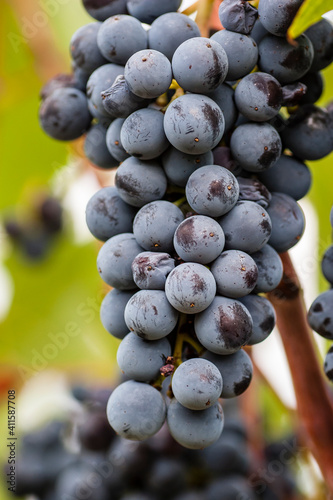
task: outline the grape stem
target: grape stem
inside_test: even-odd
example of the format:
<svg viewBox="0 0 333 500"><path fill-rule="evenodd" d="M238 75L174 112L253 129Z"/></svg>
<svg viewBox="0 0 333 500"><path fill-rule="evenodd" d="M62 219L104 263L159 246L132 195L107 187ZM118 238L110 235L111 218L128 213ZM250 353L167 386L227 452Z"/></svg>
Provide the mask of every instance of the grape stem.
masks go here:
<svg viewBox="0 0 333 500"><path fill-rule="evenodd" d="M316 460L326 481L328 488L333 495L333 407L326 382L316 354L312 332L307 322L307 313L299 280L288 253L284 253L280 255L284 265L284 273L280 284L275 291L269 293L268 297L274 306L277 314L277 326L281 336L291 372L297 403L298 415L305 432L306 443Z"/></svg>

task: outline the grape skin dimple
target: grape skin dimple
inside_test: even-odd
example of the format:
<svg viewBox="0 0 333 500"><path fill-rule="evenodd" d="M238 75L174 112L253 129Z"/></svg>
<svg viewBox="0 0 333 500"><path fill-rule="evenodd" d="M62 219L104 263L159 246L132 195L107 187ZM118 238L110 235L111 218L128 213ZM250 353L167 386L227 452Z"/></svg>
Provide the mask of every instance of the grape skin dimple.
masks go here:
<svg viewBox="0 0 333 500"><path fill-rule="evenodd" d="M139 288L153 290L153 289L164 290L165 286L165 282L168 275L175 267L175 261L171 258L169 254L160 252L142 252L133 260L132 267L134 281Z"/></svg>

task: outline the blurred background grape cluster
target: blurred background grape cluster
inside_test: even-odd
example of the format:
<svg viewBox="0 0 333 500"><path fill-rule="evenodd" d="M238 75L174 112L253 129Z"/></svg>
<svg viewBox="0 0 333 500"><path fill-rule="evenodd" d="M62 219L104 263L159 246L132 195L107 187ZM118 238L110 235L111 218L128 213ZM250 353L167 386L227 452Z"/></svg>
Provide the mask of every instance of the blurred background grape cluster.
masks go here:
<svg viewBox="0 0 333 500"><path fill-rule="evenodd" d="M6 423L7 389L17 390L17 415L18 435L39 427L52 418L65 419L67 414L78 412L78 402L72 397L71 386L76 385L95 387L111 387L119 376L114 357L119 342L104 330L99 319L100 303L108 290L99 278L95 265L98 246L86 228L84 212L87 201L100 186L112 184L114 172L93 168L84 156L82 140L63 144L49 138L41 130L38 123L39 92L43 84L56 73L70 72L69 42L72 35L79 27L92 21L83 8L80 0L5 0L1 5L1 54L2 68L0 93L1 134L0 149L1 166L0 227L0 420ZM293 431L295 401L288 371L278 334L274 333L264 346L257 346L253 354L262 375L256 375L251 394L243 396L242 406L256 408L248 412L253 421L259 420L265 439L281 439ZM313 185L308 197L301 201L307 220L305 236L291 254L306 292L305 297L308 305L327 286L319 271L321 257L331 242L329 212L333 201L332 188L332 155L309 165L313 176ZM299 473L304 479L304 498L322 498L318 492L318 472L309 460ZM333 99L333 64L323 74L326 89L317 105L325 105ZM317 339L319 352L323 355L328 350L324 342ZM0 427L3 444L6 436L6 426L3 422ZM5 486L0 483L0 497L7 500ZM0 462L6 458L5 446L0 447ZM183 2L183 9L192 2Z"/></svg>

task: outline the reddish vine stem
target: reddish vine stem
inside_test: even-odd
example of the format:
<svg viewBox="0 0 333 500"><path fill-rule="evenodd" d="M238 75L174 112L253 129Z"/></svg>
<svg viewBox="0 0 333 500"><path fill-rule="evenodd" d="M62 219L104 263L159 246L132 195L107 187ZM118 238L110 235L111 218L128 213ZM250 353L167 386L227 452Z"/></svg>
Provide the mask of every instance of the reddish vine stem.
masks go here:
<svg viewBox="0 0 333 500"><path fill-rule="evenodd" d="M301 424L304 428L307 444L318 464L325 479L329 490L333 495L333 407L324 378L323 373L317 358L311 329L307 323L306 312L303 295L297 275L288 253L283 253L281 257L284 265L284 274L281 282L277 289L269 293L268 297L274 306L277 314L277 324L284 346L291 372L296 396L298 412Z"/></svg>

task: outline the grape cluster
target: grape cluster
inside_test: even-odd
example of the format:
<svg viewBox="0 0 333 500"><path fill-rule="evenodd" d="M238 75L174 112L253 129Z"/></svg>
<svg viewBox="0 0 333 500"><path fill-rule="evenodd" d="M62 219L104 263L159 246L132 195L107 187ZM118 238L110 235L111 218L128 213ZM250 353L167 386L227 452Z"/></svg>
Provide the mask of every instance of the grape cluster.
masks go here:
<svg viewBox="0 0 333 500"><path fill-rule="evenodd" d="M332 151L333 141L330 112L314 105L320 96L321 78L318 71L333 61L333 27L323 19L291 44L285 35L301 2L283 0L276 14L273 0L261 0L258 11L245 0L224 0L218 11L223 27L209 38L201 37L196 23L177 11L180 2L127 1L99 2L90 0L84 3L91 15L99 21L84 27L74 34L70 45L75 72L69 86L52 82L52 92L45 92L40 112L41 126L55 139L71 140L86 132L85 151L88 158L98 167L111 168L120 163L115 174L115 186L102 188L89 201L86 212L87 224L92 234L104 242L96 260L100 277L113 289L106 295L101 308L101 320L108 332L121 341L117 356L118 363L127 380L116 388L108 401L107 413L111 426L120 436L133 440L144 440L158 432L166 421L174 440L188 448L205 448L218 440L223 428L223 412L219 398L230 398L241 395L250 384L253 369L250 357L242 347L264 341L275 326L275 314L272 305L261 295L276 288L282 277L283 269L279 253L287 251L301 239L305 224L303 212L297 202L310 188L311 174L303 160L319 159ZM79 76L86 75L86 95L78 83ZM146 30L141 23L151 24Z"/></svg>
<svg viewBox="0 0 333 500"><path fill-rule="evenodd" d="M291 497L298 499L296 482L290 466L298 449L296 439L293 435L280 442L260 443L260 456L252 451L246 426L239 414L239 409L232 404L226 408L226 417L223 435L215 444L199 453L195 450L185 449L174 441L165 426L153 437L143 443L133 442L119 438L110 427L106 417L105 408L111 390L77 386L71 390L81 405L76 404L77 411L64 421L51 421L42 427L22 436L17 459L15 497L43 500L81 499L98 500L214 500L226 499L261 500L284 500ZM270 473L270 463L279 463L279 477Z"/></svg>
<svg viewBox="0 0 333 500"><path fill-rule="evenodd" d="M321 269L324 276L330 285L330 289L320 294L313 302L308 312L308 322L312 329L325 339L333 341L333 313L332 309L333 299L333 244L325 252L322 258ZM324 362L324 370L327 377L333 383L333 346L332 344L326 355ZM330 218L331 227L333 228L333 208L332 206Z"/></svg>

